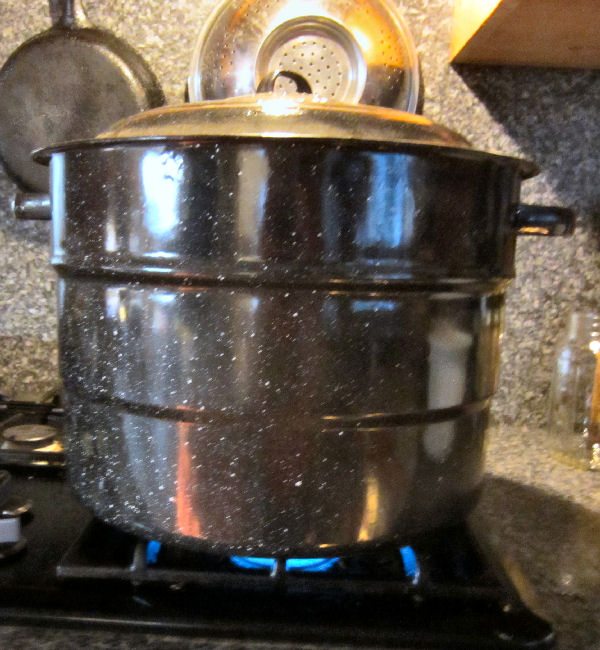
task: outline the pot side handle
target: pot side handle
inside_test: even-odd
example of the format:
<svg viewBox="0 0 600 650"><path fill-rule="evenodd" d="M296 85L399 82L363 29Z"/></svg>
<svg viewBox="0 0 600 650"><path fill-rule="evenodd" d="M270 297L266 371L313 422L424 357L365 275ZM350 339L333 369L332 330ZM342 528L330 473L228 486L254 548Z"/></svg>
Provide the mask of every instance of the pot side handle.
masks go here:
<svg viewBox="0 0 600 650"><path fill-rule="evenodd" d="M17 192L12 202L12 210L16 218L22 220L51 220L51 202L49 194L41 193L33 193Z"/></svg>
<svg viewBox="0 0 600 650"><path fill-rule="evenodd" d="M531 205L520 205L514 213L512 221L512 227L518 234L531 235L558 236L568 236L574 232L575 224L575 216L572 210L563 207ZM49 194L39 193L29 193L17 192L12 203L12 208L16 218L23 220L51 220L51 203Z"/></svg>
<svg viewBox="0 0 600 650"><path fill-rule="evenodd" d="M513 215L512 222L512 227L517 234L528 235L559 236L568 236L573 234L575 227L575 215L573 211L567 208L554 206L528 205L521 204L517 208Z"/></svg>

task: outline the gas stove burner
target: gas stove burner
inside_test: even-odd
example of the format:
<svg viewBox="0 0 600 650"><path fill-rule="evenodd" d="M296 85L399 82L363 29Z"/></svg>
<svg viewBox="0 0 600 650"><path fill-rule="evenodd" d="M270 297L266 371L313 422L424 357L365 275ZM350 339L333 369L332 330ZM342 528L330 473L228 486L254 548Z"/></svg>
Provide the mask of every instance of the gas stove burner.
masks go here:
<svg viewBox="0 0 600 650"><path fill-rule="evenodd" d="M58 433L56 427L42 424L24 424L20 425L12 426L3 431L3 438L8 441L14 444L21 445L33 446L37 448L45 446L50 444Z"/></svg>
<svg viewBox="0 0 600 650"><path fill-rule="evenodd" d="M233 556L229 559L233 565L239 568L251 571L268 571L272 573L278 571L280 566L283 566L285 571L293 571L311 573L327 573L339 565L341 558L337 557L331 558L287 558L279 561L275 558L268 558L241 556ZM418 560L414 550L410 546L399 548L399 553L402 560L404 575L411 580L413 584L417 584L420 576L420 569ZM149 544L147 554L150 564L158 561L156 549Z"/></svg>
<svg viewBox="0 0 600 650"><path fill-rule="evenodd" d="M316 572L328 572L339 560L339 558L293 558L284 560L285 571ZM230 561L239 568L250 570L262 570L275 571L277 568L277 560L274 558L268 558L237 556L230 557Z"/></svg>
<svg viewBox="0 0 600 650"><path fill-rule="evenodd" d="M7 401L0 402L0 462L5 465L16 466L39 466L51 468L64 465L64 438L62 432L62 422L63 410L57 405L58 398L46 403Z"/></svg>

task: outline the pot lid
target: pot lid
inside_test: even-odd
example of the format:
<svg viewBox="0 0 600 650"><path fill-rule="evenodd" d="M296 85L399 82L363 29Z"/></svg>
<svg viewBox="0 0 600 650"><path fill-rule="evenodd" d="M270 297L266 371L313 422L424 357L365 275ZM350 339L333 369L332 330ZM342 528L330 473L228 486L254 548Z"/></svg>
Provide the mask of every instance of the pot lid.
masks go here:
<svg viewBox="0 0 600 650"><path fill-rule="evenodd" d="M470 148L469 143L460 135L421 116L383 107L339 103L303 93L278 94L260 93L255 95L242 96L150 110L117 122L111 129L100 134L96 139L113 140L148 138L200 138L211 137L244 138L289 138L335 140L351 140L357 142L383 142L391 144L408 143L464 148Z"/></svg>
<svg viewBox="0 0 600 650"><path fill-rule="evenodd" d="M159 142L192 144L197 141L213 139L220 140L308 140L358 145L378 144L393 149L413 147L447 151L462 157L478 159L491 159L517 166L521 177L526 178L537 174L537 166L526 160L472 149L468 141L460 135L422 116L389 108L367 105L339 103L301 92L281 95L270 92L260 92L256 94L153 109L122 120L93 139L59 144L39 150L33 154L38 162L47 163L53 153L90 148Z"/></svg>

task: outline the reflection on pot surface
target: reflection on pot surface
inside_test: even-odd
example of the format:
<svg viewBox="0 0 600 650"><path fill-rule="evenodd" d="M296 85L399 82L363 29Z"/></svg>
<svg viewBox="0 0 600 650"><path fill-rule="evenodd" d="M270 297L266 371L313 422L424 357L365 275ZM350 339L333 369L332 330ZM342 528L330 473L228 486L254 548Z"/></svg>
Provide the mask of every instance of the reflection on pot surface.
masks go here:
<svg viewBox="0 0 600 650"><path fill-rule="evenodd" d="M112 286L87 280L63 285L63 300L71 306L62 319L63 358L71 369L66 387L70 402L76 464L71 467L72 479L101 516L122 525L134 516L136 528L161 539L167 533L209 540L248 552L263 548L285 550L377 540L393 531L426 529L431 515L442 521L456 517L477 488L481 467L481 450L489 396L494 391L496 350L487 341L497 339L502 298L400 293L363 293L310 289L287 292L270 289L189 288ZM450 389L433 389L443 372L453 373ZM451 349L443 336L460 337L460 346ZM117 493L123 506L114 506Z"/></svg>

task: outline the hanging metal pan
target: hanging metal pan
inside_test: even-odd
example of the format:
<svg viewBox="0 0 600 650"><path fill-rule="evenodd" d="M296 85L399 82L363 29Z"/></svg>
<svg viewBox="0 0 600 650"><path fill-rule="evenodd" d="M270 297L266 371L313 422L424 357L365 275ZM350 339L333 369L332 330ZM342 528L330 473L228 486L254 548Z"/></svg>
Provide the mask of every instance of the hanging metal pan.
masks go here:
<svg viewBox="0 0 600 650"><path fill-rule="evenodd" d="M164 104L164 95L156 78L139 54L125 42L107 31L93 26L88 19L80 0L50 0L51 28L23 43L8 59L0 71L0 157L8 173L22 189L48 192L48 169L32 160L31 151L42 146L73 139L93 137L121 118Z"/></svg>

